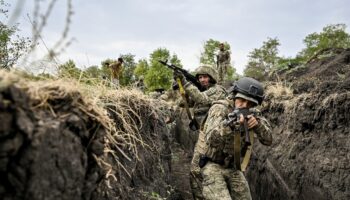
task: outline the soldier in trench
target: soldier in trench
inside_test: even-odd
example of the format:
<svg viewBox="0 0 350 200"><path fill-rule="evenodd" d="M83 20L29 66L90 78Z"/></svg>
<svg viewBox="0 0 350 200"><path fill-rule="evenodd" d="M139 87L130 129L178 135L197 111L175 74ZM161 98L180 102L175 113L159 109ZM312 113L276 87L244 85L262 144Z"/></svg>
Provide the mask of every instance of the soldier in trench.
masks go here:
<svg viewBox="0 0 350 200"><path fill-rule="evenodd" d="M204 65L199 67L195 71L195 75L201 85L204 89L204 91L200 91L198 88L193 85L180 73L174 72L174 79L179 78L183 85L185 90L189 97L188 100L189 105L193 108L194 117L200 126L201 125L209 109L214 101L221 100L226 98L227 94L226 90L220 85L216 84L218 79L217 71L213 67ZM194 152L191 164L190 175L190 183L194 199L203 199L202 194L202 177L200 171L197 164L199 161L199 154L195 149ZM195 142L197 141L198 135L198 131L192 131L188 134L195 135ZM177 103L181 106L183 105L183 101Z"/></svg>
<svg viewBox="0 0 350 200"><path fill-rule="evenodd" d="M214 102L209 111L199 136L195 150L200 153L200 160L197 164L203 177L203 199L212 200L251 199L249 186L242 171L247 167L252 149L254 134L255 133L262 144L267 145L272 145L272 136L270 126L268 122L254 107L260 104L263 100L263 88L261 84L254 79L245 77L236 82L229 92L233 99L222 100ZM248 139L240 135L245 132L249 137L249 144L246 144ZM245 117L243 114L243 110L250 110ZM232 119L234 115L236 112L236 118ZM243 126L248 129L242 129Z"/></svg>

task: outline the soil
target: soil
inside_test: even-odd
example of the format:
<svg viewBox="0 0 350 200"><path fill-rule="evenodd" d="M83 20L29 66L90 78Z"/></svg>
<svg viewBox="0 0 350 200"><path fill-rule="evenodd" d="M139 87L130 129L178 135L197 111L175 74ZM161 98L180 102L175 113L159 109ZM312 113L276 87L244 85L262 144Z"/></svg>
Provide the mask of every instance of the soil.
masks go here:
<svg viewBox="0 0 350 200"><path fill-rule="evenodd" d="M313 60L306 67L295 71L286 76L293 83L294 97L269 97L266 105L263 109L264 114L271 120L274 136L274 144L270 147L266 147L257 143L255 145L254 154L249 171L247 174L253 196L253 199L327 199L350 199L350 153L350 139L349 135L350 129L350 91L349 87L350 63L350 50L335 49L333 54L326 58Z"/></svg>
<svg viewBox="0 0 350 200"><path fill-rule="evenodd" d="M127 114L140 126L140 141L132 143L128 134L121 135L118 145L113 146L107 138L107 129L99 119L99 113L95 113L86 103L79 91L67 93L54 84L50 87L40 89L48 93L45 105L30 95L27 89L14 83L4 87L3 86L6 81L0 79L0 137L0 197L5 200L26 199L36 200L47 199L90 199L147 199L166 198L174 195L170 182L171 154L169 140L170 132L164 121L163 113L156 109L151 108L155 106L133 97L122 99L114 105L129 105L135 111ZM116 115L118 107L108 103L109 115L122 132L122 115Z"/></svg>
<svg viewBox="0 0 350 200"><path fill-rule="evenodd" d="M93 155L99 155L103 154L103 138L104 130L99 128L97 122L76 108L68 106L73 101L80 100L78 96L69 98L56 99L50 103L53 107L40 109L32 106L38 103L31 99L25 91L13 85L5 89L2 89L0 93L0 121L1 121L0 132L0 196L4 199L90 199L93 192L101 176L101 171L94 162Z"/></svg>

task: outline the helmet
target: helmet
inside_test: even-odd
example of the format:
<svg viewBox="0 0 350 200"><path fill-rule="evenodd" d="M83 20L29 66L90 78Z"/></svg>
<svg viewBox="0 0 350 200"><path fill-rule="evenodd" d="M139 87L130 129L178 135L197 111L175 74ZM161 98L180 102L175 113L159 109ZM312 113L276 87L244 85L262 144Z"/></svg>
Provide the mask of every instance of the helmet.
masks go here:
<svg viewBox="0 0 350 200"><path fill-rule="evenodd" d="M261 83L258 81L252 78L248 77L243 77L234 83L232 87L229 89L229 93L233 93L235 94L235 98L242 98L252 102L260 106L264 98L264 89Z"/></svg>
<svg viewBox="0 0 350 200"><path fill-rule="evenodd" d="M218 74L216 70L212 67L207 65L203 65L199 67L195 70L196 79L197 78L198 80L198 76L201 75L209 75L211 79L212 83L216 83L218 79Z"/></svg>

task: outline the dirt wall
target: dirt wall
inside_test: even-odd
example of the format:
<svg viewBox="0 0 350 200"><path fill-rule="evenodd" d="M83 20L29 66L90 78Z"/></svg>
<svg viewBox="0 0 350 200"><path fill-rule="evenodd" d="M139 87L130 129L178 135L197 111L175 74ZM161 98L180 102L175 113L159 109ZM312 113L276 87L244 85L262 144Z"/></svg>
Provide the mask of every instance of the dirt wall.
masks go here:
<svg viewBox="0 0 350 200"><path fill-rule="evenodd" d="M71 89L67 90L59 84L38 84L30 82L6 80L7 73L1 72L0 85L0 191L1 199L31 199L35 200L46 199L139 199L166 198L172 194L172 188L169 184L169 172L171 168L171 163L169 139L169 130L164 121L164 112L155 108L152 103L137 94L132 93L126 93L118 97L116 101L111 98L107 98L100 101L105 103L104 112L101 106L97 108L94 101L88 99L79 91ZM36 94L31 88L36 85L39 98L35 98ZM115 126L106 126L111 122ZM130 127L124 124L133 124ZM108 122L104 121L108 118Z"/></svg>
<svg viewBox="0 0 350 200"><path fill-rule="evenodd" d="M272 147L266 147L257 143L255 145L254 154L249 171L247 174L254 199L350 199L350 144L350 94L348 76L350 69L350 50L337 50L336 53L326 58L309 63L307 68L303 68L301 73L296 70L293 74L299 78L292 81L295 94L291 97L279 96L269 96L263 111L264 115L268 117L273 126L274 140ZM294 79L292 75L288 77Z"/></svg>

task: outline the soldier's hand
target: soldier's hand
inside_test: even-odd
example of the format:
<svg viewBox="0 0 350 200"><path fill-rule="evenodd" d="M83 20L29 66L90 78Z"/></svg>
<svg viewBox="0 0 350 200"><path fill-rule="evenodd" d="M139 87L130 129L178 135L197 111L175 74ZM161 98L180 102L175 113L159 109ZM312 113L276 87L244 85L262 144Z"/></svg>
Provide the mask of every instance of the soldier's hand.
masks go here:
<svg viewBox="0 0 350 200"><path fill-rule="evenodd" d="M248 126L248 129L251 129L257 126L259 122L258 121L253 115L249 115L247 116L248 120L247 122Z"/></svg>
<svg viewBox="0 0 350 200"><path fill-rule="evenodd" d="M186 78L184 76L181 72L175 71L174 70L173 76L176 81L178 78L182 81Z"/></svg>
<svg viewBox="0 0 350 200"><path fill-rule="evenodd" d="M173 91L174 90L178 90L179 88L179 86L177 82L175 81L173 81L172 86Z"/></svg>
<svg viewBox="0 0 350 200"><path fill-rule="evenodd" d="M247 116L248 122L247 120L248 129L251 129L257 126L259 122L258 121L253 115L249 115ZM245 120L243 115L241 113L239 123L242 124L244 124L244 120Z"/></svg>

